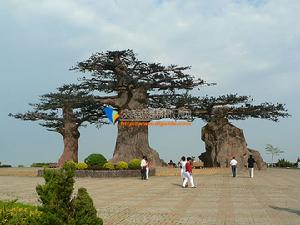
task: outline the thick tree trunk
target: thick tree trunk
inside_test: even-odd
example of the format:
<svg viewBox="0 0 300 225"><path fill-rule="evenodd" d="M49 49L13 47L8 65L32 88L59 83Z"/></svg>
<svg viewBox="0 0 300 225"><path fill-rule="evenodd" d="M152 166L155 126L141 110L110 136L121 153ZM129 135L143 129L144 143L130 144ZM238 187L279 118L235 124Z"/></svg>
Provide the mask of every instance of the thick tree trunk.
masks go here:
<svg viewBox="0 0 300 225"><path fill-rule="evenodd" d="M229 163L234 156L238 162L237 166L244 169L247 164L247 160L250 154L252 154L256 162L255 166L259 169L265 169L266 165L258 151L247 148L247 144L243 132L243 130L236 127L232 124L225 118L221 118L221 119L209 122L207 125L202 128L202 139L205 143L205 152L200 155L200 159L203 161L205 166L210 167L228 167L231 165Z"/></svg>
<svg viewBox="0 0 300 225"><path fill-rule="evenodd" d="M61 168L65 163L66 162L72 160L75 162L78 162L78 135L70 136L71 135L67 135L63 137L64 143L64 149L63 153L60 158L58 162L58 164Z"/></svg>
<svg viewBox="0 0 300 225"><path fill-rule="evenodd" d="M117 138L114 152L112 162L124 161L128 162L134 158L141 158L145 155L147 157L152 166L162 166L162 161L159 157L158 153L149 146L148 135L148 126L122 126L118 122L118 134ZM148 96L146 90L142 88L131 89L130 88L119 92L117 103L119 110L128 109L130 110L135 109L143 109L147 107Z"/></svg>
<svg viewBox="0 0 300 225"><path fill-rule="evenodd" d="M152 167L153 166L161 166L163 161L159 158L159 154L153 149L149 146L148 135L148 126L122 126L119 122L118 127L118 134L116 142L115 150L114 152L112 161L115 163L119 161L124 161L128 162L133 159L137 158L141 159L144 155L147 157Z"/></svg>
<svg viewBox="0 0 300 225"><path fill-rule="evenodd" d="M64 125L60 132L63 136L64 146L64 150L58 162L58 164L61 168L63 166L65 162L72 160L75 162L78 162L78 142L80 135L79 131L78 130L78 126L79 126L74 118L73 108L66 106L63 109Z"/></svg>

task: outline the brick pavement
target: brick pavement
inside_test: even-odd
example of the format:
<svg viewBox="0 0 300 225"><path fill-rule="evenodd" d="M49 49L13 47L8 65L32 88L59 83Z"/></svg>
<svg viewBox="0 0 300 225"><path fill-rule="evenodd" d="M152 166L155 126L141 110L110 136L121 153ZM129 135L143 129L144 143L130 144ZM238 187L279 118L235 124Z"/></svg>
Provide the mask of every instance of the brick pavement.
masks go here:
<svg viewBox="0 0 300 225"><path fill-rule="evenodd" d="M245 171L238 173L238 178L231 178L229 169L227 174L201 175L195 175L194 180L199 185L197 189L188 188L184 189L180 187L180 177L152 177L147 181L143 181L136 178L113 178L109 179L81 178L76 178L76 187L86 187L91 195L100 217L104 218L104 224L113 225L150 225L154 224L167 225L183 224L196 225L293 225L300 225L300 170L274 169L269 169L265 171L255 171L254 178L250 179ZM37 196L34 189L36 185L43 182L43 178L33 177L0 176L0 199L10 199L17 198L21 201L31 203L37 203Z"/></svg>

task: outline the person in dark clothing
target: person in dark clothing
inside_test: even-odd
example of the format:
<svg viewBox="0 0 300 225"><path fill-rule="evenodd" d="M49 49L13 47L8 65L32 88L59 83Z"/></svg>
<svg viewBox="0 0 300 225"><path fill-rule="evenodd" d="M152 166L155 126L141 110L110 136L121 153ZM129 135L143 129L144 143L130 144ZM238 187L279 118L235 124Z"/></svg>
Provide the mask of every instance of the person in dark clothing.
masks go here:
<svg viewBox="0 0 300 225"><path fill-rule="evenodd" d="M250 178L253 178L254 169L254 165L255 161L252 155L250 155L248 159L248 166Z"/></svg>

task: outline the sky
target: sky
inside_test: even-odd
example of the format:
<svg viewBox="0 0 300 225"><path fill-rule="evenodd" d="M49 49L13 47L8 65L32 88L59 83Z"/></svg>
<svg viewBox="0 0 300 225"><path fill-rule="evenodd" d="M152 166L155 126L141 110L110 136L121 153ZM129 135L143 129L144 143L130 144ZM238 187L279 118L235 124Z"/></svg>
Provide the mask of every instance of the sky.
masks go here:
<svg viewBox="0 0 300 225"><path fill-rule="evenodd" d="M0 163L15 165L29 165L35 162L56 162L63 151L63 140L59 134L47 131L36 122L17 120L8 116L9 113L21 113L31 109L28 103L38 102L39 96L50 92L64 84L76 82L83 74L68 70L78 62L88 59L93 53L114 50L133 49L140 59L149 62L159 62L165 65L176 64L182 66L191 66L190 73L209 82L217 82L216 86L201 88L199 95L220 95L234 93L253 96L255 103L265 102L284 103L292 116L277 123L265 120L253 119L242 121L230 121L236 126L243 129L248 147L259 151L266 162L270 162L271 156L265 153L265 144L271 144L285 152L277 157L295 161L300 154L300 107L298 98L300 94L300 29L298 23L300 19L300 0L191 0L187 1L147 0L116 0L112 1L96 0L10 0L0 2L0 25L1 29L0 42L0 96L1 100L0 113ZM149 127L150 145L159 152L161 158L167 161L171 160L176 161L183 155L197 156L206 150L201 138L201 129L206 123L196 119L191 127ZM80 129L81 135L79 142L79 160L83 161L90 153L100 153L110 160L113 153L117 131L114 125L106 125L99 129L92 126Z"/></svg>

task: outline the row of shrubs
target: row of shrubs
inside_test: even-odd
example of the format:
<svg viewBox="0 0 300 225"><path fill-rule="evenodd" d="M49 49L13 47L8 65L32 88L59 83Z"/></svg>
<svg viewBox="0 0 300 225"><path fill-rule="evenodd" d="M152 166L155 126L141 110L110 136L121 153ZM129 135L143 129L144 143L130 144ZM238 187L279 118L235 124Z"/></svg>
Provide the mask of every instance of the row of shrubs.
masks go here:
<svg viewBox="0 0 300 225"><path fill-rule="evenodd" d="M129 162L121 161L116 164L107 161L107 160L102 154L98 154L95 153L91 154L86 158L85 158L84 162L80 162L75 164L76 169L79 170L84 170L88 169L93 170L118 170L131 169L135 170L136 169L140 169L140 165L141 161L140 159L133 159ZM30 166L33 167L51 167L51 164L54 164L52 163L34 163Z"/></svg>
<svg viewBox="0 0 300 225"><path fill-rule="evenodd" d="M121 161L116 164L111 163L106 161L104 164L100 163L93 163L93 164L87 161L85 162L80 162L75 164L77 170L84 170L88 169L97 170L122 170L131 169L133 170L140 169L140 165L141 161L140 159L133 159L128 163L124 161Z"/></svg>

